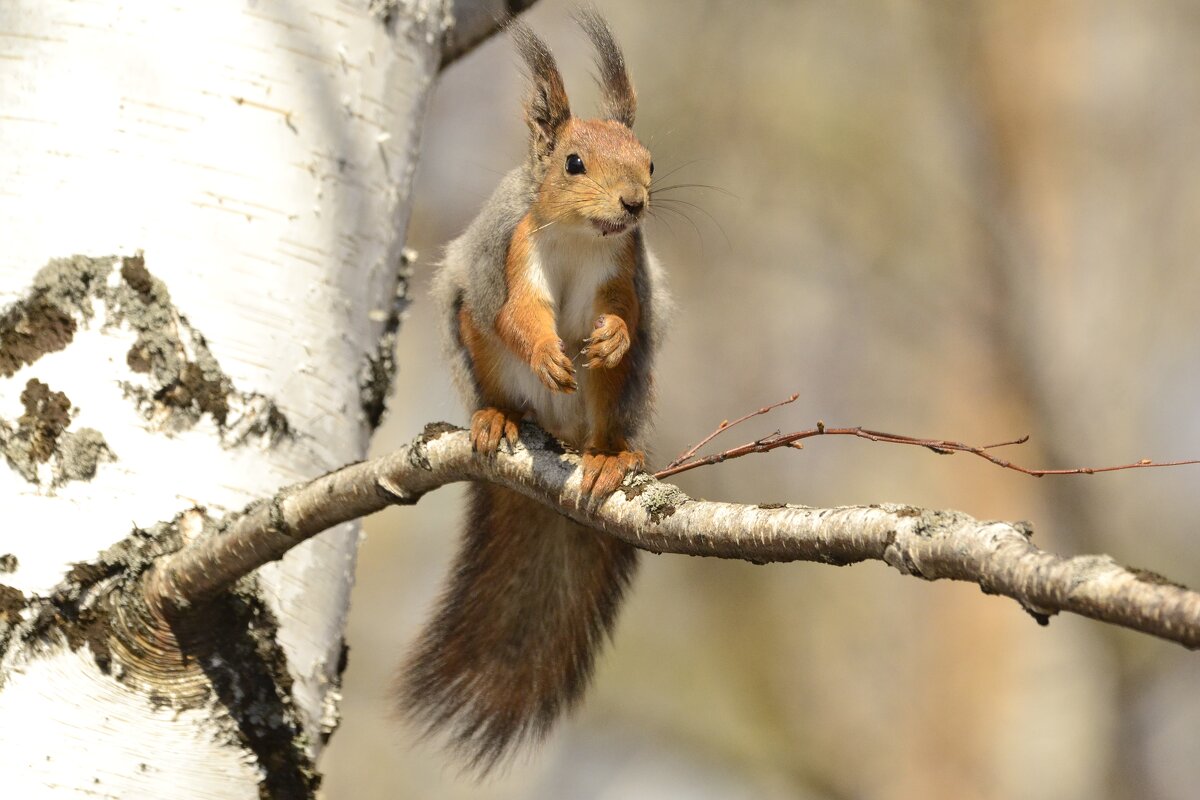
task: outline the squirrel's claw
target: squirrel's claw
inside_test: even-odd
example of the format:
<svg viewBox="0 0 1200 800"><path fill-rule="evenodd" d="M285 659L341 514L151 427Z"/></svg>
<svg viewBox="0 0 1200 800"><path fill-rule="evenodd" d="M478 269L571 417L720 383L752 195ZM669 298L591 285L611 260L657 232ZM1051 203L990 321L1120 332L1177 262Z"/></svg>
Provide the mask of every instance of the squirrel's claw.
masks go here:
<svg viewBox="0 0 1200 800"><path fill-rule="evenodd" d="M532 362L534 373L544 385L551 390L570 394L578 389L574 374L574 367L570 359L566 354L561 340L544 343L535 350Z"/></svg>
<svg viewBox="0 0 1200 800"><path fill-rule="evenodd" d="M644 453L637 451L625 451L611 453L589 450L582 456L583 468L580 491L584 498L594 503L604 500L618 488L629 473L643 468L645 463Z"/></svg>
<svg viewBox="0 0 1200 800"><path fill-rule="evenodd" d="M516 445L519 439L519 428L520 416L512 412L497 408L487 407L478 410L473 414L471 422L471 442L473 451L487 455L493 455L498 451L502 441L508 444L510 452Z"/></svg>
<svg viewBox="0 0 1200 800"><path fill-rule="evenodd" d="M603 314L597 318L593 335L583 340L585 347L581 354L589 360L584 365L590 369L601 367L612 369L618 365L631 346L631 341L627 325L621 318L613 314Z"/></svg>

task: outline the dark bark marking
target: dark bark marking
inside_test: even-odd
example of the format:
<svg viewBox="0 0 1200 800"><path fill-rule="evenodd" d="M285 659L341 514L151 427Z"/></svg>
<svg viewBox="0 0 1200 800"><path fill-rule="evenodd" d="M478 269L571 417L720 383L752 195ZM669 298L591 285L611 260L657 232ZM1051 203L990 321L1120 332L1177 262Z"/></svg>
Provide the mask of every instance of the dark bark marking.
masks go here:
<svg viewBox="0 0 1200 800"><path fill-rule="evenodd" d="M93 477L101 461L113 461L115 457L100 433L88 427L72 432L67 431L74 414L70 400L64 393L55 391L38 379L29 379L20 397L24 410L14 426L0 418L0 450L9 466L30 483L39 484L38 465L53 462L52 488L74 480L87 480Z"/></svg>
<svg viewBox="0 0 1200 800"><path fill-rule="evenodd" d="M364 420L371 430L377 429L386 414L386 405L397 370L395 355L396 342L404 314L411 302L409 294L409 279L412 273L411 265L416 258L416 252L407 249L402 252L397 275L397 282L390 307L387 311L382 330L374 351L366 353L358 373L360 404Z"/></svg>
<svg viewBox="0 0 1200 800"><path fill-rule="evenodd" d="M144 417L162 430L177 431L188 429L207 416L216 422L223 446L235 447L253 438L267 438L272 444L293 434L289 420L272 400L258 393L239 392L222 369L203 337L174 306L165 284L151 273L142 254L120 259L119 282L110 281L117 257L92 258L81 256L52 260L35 275L28 295L0 313L0 377L9 377L49 353L64 349L71 343L80 326L94 317L93 303L97 301L104 310L104 327L128 327L137 335L124 360L131 371L145 379L121 384ZM92 432L73 442L63 479L90 478L102 453L103 438ZM21 473L29 480L26 468Z"/></svg>
<svg viewBox="0 0 1200 800"><path fill-rule="evenodd" d="M71 316L40 298L32 298L25 304L8 309L0 319L0 376L10 377L22 367L33 363L44 354L64 349L72 339L76 330L76 323Z"/></svg>

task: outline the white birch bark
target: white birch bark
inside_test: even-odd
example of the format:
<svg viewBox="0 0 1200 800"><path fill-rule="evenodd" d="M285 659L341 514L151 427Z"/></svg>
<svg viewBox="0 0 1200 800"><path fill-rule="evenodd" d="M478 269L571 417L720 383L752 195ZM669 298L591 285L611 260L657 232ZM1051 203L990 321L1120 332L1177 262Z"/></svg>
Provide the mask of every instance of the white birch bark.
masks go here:
<svg viewBox="0 0 1200 800"><path fill-rule="evenodd" d="M214 518L287 485L365 456L378 390L387 383L377 355L391 352L385 329L394 317L419 129L455 8L437 0L378 2L223 0L202 3L8 0L0 5L0 310L7 308L8 339L0 347L0 582L30 599L79 586L68 570L128 536L200 505ZM276 638L291 687L277 705L296 751L282 768L264 763L265 742L213 697L245 687L210 685L210 664L182 669L174 685L161 674L131 674L115 656L105 675L103 645L67 641L54 618L32 634L31 609L7 619L11 635L0 669L0 768L6 797L267 797L271 769L289 771L300 786L335 723L341 638L359 530L349 523L301 546L259 571L248 595L273 626L264 641ZM43 350L52 325L29 308L35 297L45 298L69 340L23 360L15 343ZM84 274L102 275L103 284L77 295ZM180 534L197 531L193 514L181 517ZM66 428L48 418L70 406ZM99 261L54 262L77 253ZM473 29L461 37L471 43L485 34Z"/></svg>

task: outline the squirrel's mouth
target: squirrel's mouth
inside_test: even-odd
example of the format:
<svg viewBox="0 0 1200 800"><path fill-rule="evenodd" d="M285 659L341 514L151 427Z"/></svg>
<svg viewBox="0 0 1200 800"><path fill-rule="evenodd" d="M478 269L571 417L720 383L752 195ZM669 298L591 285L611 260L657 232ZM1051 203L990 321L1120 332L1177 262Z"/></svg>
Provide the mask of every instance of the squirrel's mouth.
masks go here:
<svg viewBox="0 0 1200 800"><path fill-rule="evenodd" d="M627 229L628 223L621 222L616 223L592 219L593 224L602 236L611 236L619 234Z"/></svg>

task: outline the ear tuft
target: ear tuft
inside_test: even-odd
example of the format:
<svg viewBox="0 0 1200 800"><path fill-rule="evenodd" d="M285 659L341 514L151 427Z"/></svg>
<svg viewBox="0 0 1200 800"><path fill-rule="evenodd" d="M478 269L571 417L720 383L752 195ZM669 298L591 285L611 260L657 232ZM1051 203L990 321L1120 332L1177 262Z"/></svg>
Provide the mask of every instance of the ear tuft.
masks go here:
<svg viewBox="0 0 1200 800"><path fill-rule="evenodd" d="M616 41L610 28L602 16L592 6L580 10L576 15L576 19L591 40L597 52L596 61L598 72L596 79L602 93L603 112L606 117L620 122L632 129L636 112L636 93L627 72L623 53Z"/></svg>
<svg viewBox="0 0 1200 800"><path fill-rule="evenodd" d="M563 80L553 55L544 41L522 22L514 21L507 26L512 32L516 47L527 67L530 81L530 90L525 103L526 120L531 132L531 142L534 155L539 158L549 154L553 148L560 130L570 118L571 114Z"/></svg>

